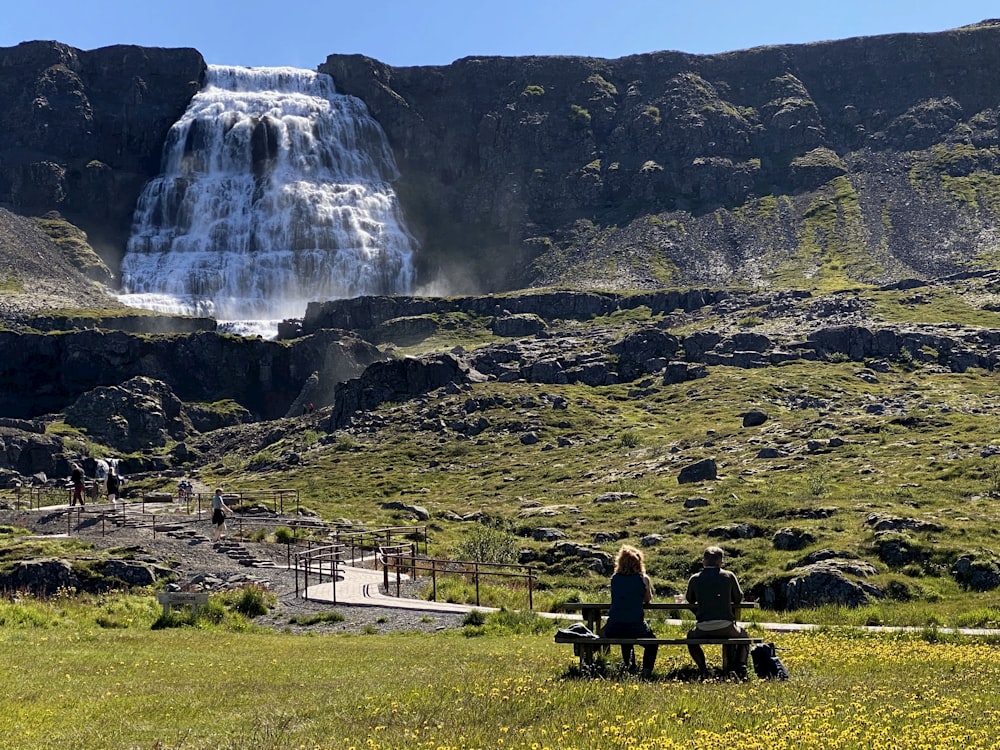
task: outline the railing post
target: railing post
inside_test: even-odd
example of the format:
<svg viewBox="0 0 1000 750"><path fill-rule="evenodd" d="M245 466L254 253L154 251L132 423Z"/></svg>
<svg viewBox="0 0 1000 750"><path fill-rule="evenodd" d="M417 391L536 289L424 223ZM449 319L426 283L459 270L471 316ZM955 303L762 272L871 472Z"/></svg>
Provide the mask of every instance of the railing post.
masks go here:
<svg viewBox="0 0 1000 750"><path fill-rule="evenodd" d="M331 564L332 580L333 602L336 606L337 602L336 589L338 577L337 573L339 549L333 549Z"/></svg>
<svg viewBox="0 0 1000 750"><path fill-rule="evenodd" d="M529 607L529 611L533 611L533 585L534 577L533 570L528 566L528 587Z"/></svg>
<svg viewBox="0 0 1000 750"><path fill-rule="evenodd" d="M388 562L387 552L384 549L381 553L383 568L383 586L387 594L389 589ZM378 563L378 552L376 552L376 566Z"/></svg>
<svg viewBox="0 0 1000 750"><path fill-rule="evenodd" d="M401 596L401 564L403 560L401 550L397 550L395 562L396 592L397 599Z"/></svg>
<svg viewBox="0 0 1000 750"><path fill-rule="evenodd" d="M432 557L431 559L432 588L432 601L436 601L436 562Z"/></svg>
<svg viewBox="0 0 1000 750"><path fill-rule="evenodd" d="M480 606L479 576L479 565L478 561L474 563L474 573L476 600L476 607Z"/></svg>

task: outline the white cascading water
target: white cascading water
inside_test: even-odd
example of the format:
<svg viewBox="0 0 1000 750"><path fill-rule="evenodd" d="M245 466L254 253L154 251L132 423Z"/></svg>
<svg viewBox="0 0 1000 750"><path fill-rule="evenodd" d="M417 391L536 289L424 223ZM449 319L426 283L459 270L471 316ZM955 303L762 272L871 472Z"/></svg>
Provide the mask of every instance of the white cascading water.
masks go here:
<svg viewBox="0 0 1000 750"><path fill-rule="evenodd" d="M412 286L414 242L406 230L391 182L398 174L384 133L359 99L337 94L330 76L293 68L244 68L209 65L206 85L192 100L185 114L170 130L164 149L162 174L147 184L139 200L122 267L123 303L162 312L212 316L237 331L273 334L280 319L303 316L308 301L408 292Z"/></svg>

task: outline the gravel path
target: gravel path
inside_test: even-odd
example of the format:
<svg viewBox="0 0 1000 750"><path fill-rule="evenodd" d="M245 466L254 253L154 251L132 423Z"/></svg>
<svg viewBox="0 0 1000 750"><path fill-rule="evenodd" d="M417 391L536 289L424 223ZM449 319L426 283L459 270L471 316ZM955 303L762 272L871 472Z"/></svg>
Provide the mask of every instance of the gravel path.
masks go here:
<svg viewBox="0 0 1000 750"><path fill-rule="evenodd" d="M208 521L189 521L187 517L181 517L173 530L159 530L166 521L158 519L155 539L150 527L119 526L102 522L94 515L72 530L72 538L86 541L98 549L128 548L134 557L172 568L177 575L179 588L217 590L255 584L263 586L277 595L278 604L271 612L254 620L255 624L284 632L299 633L341 633L436 632L444 629L461 627L464 614L415 611L383 606L332 604L304 600L295 596L295 573L284 567L287 562L286 547L279 545L240 541L238 546L216 545L211 542L211 527ZM62 511L49 509L41 511L0 511L0 524L27 528L39 535L66 535L67 519ZM335 611L343 617L343 621L301 625L290 621ZM278 567L253 567L242 564L228 553L248 555L259 561L271 561ZM416 594L420 584L412 584L411 593Z"/></svg>

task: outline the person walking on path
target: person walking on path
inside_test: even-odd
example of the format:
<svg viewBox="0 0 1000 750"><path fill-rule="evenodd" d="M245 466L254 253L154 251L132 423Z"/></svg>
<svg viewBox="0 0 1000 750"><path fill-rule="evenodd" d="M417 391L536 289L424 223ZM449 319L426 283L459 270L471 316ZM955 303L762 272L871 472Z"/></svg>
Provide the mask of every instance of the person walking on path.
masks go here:
<svg viewBox="0 0 1000 750"><path fill-rule="evenodd" d="M218 542L222 538L227 514L232 514L233 512L225 503L223 499L223 492L221 488L217 488L212 499L212 522L214 530L213 542Z"/></svg>
<svg viewBox="0 0 1000 750"><path fill-rule="evenodd" d="M687 639L738 638L748 638L746 631L737 624L733 606L743 602L743 593L736 575L730 571L722 568L724 552L719 546L709 546L703 554L703 569L689 579L686 596L688 602L698 605L696 615L696 627L688 632ZM746 677L749 649L747 645L742 644L734 646L722 646L726 650L724 662L741 677ZM704 652L700 644L688 644L689 653L703 676L708 673Z"/></svg>
<svg viewBox="0 0 1000 750"><path fill-rule="evenodd" d="M74 507L78 501L82 508L85 504L84 491L84 476L82 468L77 464L73 463L71 472L72 496L70 505Z"/></svg>
<svg viewBox="0 0 1000 750"><path fill-rule="evenodd" d="M108 502L112 504L116 504L120 489L120 480L114 467L110 467L108 473L106 483Z"/></svg>
<svg viewBox="0 0 1000 750"><path fill-rule="evenodd" d="M652 600L651 583L644 566L643 553L638 549L629 545L623 545L617 554L614 573L610 579L611 603L603 632L606 637L637 638L655 638L654 633L644 618L644 605ZM642 677L651 678L657 655L658 646L643 646ZM633 673L637 671L633 646L622 644L621 649L625 669Z"/></svg>

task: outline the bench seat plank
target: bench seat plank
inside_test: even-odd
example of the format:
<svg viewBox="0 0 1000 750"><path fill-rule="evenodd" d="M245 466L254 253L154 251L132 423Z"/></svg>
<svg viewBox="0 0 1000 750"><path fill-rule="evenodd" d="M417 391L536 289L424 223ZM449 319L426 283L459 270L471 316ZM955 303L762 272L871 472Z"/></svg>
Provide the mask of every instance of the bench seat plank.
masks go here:
<svg viewBox="0 0 1000 750"><path fill-rule="evenodd" d="M570 636L563 636L556 634L555 643L566 643L592 645L633 645L637 646L656 645L752 645L764 642L763 638L756 637L740 638L698 639L676 638L615 638L611 637L585 638Z"/></svg>

